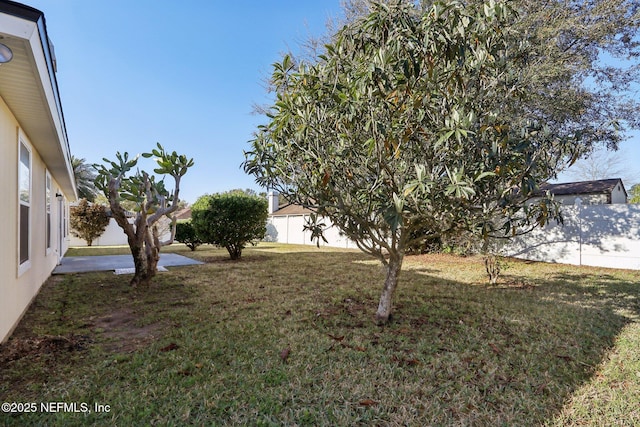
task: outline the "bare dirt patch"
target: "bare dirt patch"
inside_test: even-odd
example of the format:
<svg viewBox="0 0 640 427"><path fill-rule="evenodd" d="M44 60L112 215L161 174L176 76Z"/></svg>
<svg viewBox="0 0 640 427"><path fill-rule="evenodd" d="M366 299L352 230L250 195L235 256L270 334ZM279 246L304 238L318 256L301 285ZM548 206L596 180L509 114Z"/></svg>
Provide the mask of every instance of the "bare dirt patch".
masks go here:
<svg viewBox="0 0 640 427"><path fill-rule="evenodd" d="M15 361L26 357L37 358L47 355L55 357L64 354L86 350L87 346L97 340L103 342L102 346L106 351L116 353L125 353L132 352L158 339L162 334L163 325L159 322L141 325L140 316L128 309L122 309L105 316L94 319L89 325L94 337L83 335L72 334L64 335L48 335L33 337L14 337L0 347L0 365Z"/></svg>
<svg viewBox="0 0 640 427"><path fill-rule="evenodd" d="M0 347L0 365L27 357L38 357L42 355L49 354L57 355L58 354L84 350L89 339L87 336L70 335L68 336L47 336L24 338L13 338Z"/></svg>
<svg viewBox="0 0 640 427"><path fill-rule="evenodd" d="M94 320L92 329L107 340L103 345L106 351L115 352L131 352L141 348L151 342L156 340L161 334L163 326L160 322L142 325L140 323L140 316L128 309L122 309L113 312L106 316L101 317Z"/></svg>

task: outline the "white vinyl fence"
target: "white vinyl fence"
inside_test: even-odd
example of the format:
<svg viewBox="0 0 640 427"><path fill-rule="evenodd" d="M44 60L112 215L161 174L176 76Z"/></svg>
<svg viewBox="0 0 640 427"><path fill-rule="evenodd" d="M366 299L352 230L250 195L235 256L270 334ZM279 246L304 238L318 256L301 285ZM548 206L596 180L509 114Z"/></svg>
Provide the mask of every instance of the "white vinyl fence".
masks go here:
<svg viewBox="0 0 640 427"><path fill-rule="evenodd" d="M92 242L92 246L108 246L127 245L127 237L123 230L117 223L115 219L111 218L109 223L103 234ZM158 222L161 232L161 240L167 240L170 236L169 225L169 221L163 219ZM70 247L78 247L87 246L86 241L76 237L70 233L69 236L70 239L69 244ZM130 223L134 223L134 218L129 218Z"/></svg>
<svg viewBox="0 0 640 427"><path fill-rule="evenodd" d="M550 224L525 235L513 239L502 248L503 255L539 261L640 270L640 205L630 204L567 206L563 207L564 225ZM308 244L316 244L310 240L310 232L303 230L306 217L302 215L270 216L267 226L267 240L283 243ZM355 243L340 235L336 227L330 227L325 232L328 243L321 242L321 246L356 248ZM330 220L325 220L327 226L331 225Z"/></svg>
<svg viewBox="0 0 640 427"><path fill-rule="evenodd" d="M92 246L104 246L127 245L127 238L122 229L112 217L104 233L92 242ZM86 241L77 237L70 233L70 240L69 245L70 247L87 246Z"/></svg>
<svg viewBox="0 0 640 427"><path fill-rule="evenodd" d="M303 229L307 215L287 215L285 216L275 216L269 217L267 225L267 235L265 240L282 243L299 244L316 244L316 241L311 242L311 233ZM324 221L327 227L324 231L324 236L328 243L325 243L321 238L320 246L338 247L345 248L357 248L356 244L349 239L339 233L338 229L332 225L328 219L320 220L320 222Z"/></svg>
<svg viewBox="0 0 640 427"><path fill-rule="evenodd" d="M502 249L505 255L532 260L582 265L640 270L640 205L630 204L614 204L608 205L567 206L562 209L564 226L554 223L514 239Z"/></svg>

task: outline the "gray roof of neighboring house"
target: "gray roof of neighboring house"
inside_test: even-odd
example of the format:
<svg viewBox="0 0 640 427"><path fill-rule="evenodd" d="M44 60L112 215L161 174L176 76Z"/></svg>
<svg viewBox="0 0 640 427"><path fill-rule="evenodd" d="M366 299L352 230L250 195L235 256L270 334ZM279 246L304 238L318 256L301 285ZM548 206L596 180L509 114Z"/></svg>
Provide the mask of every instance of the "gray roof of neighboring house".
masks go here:
<svg viewBox="0 0 640 427"><path fill-rule="evenodd" d="M611 193L619 183L626 196L627 193L620 178L615 178L613 179L609 179L586 181L565 183L551 184L546 183L541 185L538 194L548 191L556 196L565 195L592 194L611 194Z"/></svg>
<svg viewBox="0 0 640 427"><path fill-rule="evenodd" d="M288 204L278 209L278 210L271 214L271 216L277 216L298 215L303 215L313 213L313 211L309 209L299 205L292 204Z"/></svg>
<svg viewBox="0 0 640 427"><path fill-rule="evenodd" d="M176 211L175 216L177 220L186 220L191 219L192 214L191 207L186 207L186 208Z"/></svg>

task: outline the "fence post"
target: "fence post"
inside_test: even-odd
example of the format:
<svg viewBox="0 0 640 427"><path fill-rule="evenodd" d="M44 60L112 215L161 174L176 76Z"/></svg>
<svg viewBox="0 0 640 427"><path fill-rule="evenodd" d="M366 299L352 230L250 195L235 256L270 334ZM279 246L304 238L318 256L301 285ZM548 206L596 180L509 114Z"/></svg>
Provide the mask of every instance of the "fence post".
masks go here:
<svg viewBox="0 0 640 427"><path fill-rule="evenodd" d="M582 224L581 217L582 205L582 201L580 197L575 198L575 205L577 209L578 228L579 244L579 265L582 266Z"/></svg>

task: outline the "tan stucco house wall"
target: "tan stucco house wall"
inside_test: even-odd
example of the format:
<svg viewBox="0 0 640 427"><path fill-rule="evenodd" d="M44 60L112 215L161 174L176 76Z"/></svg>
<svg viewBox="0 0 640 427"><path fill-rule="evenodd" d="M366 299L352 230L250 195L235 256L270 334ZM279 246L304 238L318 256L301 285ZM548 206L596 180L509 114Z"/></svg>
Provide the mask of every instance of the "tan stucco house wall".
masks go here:
<svg viewBox="0 0 640 427"><path fill-rule="evenodd" d="M11 60L0 65L0 215L2 222L0 230L0 341L6 341L39 290L68 248L68 203L77 199L64 120L55 75L55 58L46 30L44 15L35 9L13 2L1 2L0 7L0 43L9 48L12 54Z"/></svg>

